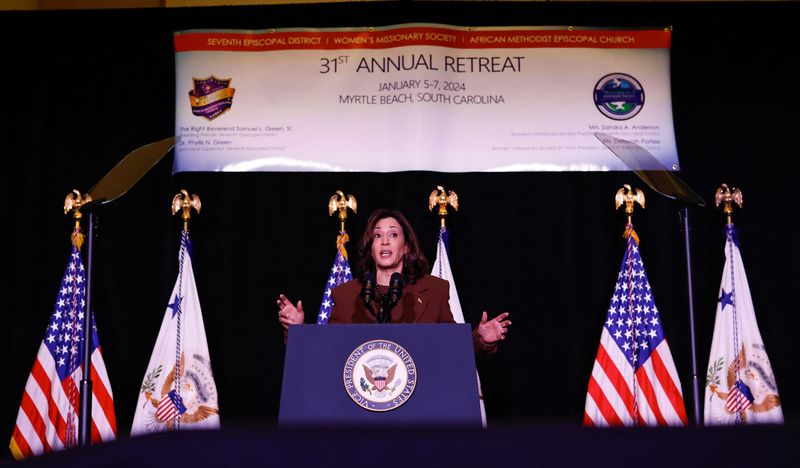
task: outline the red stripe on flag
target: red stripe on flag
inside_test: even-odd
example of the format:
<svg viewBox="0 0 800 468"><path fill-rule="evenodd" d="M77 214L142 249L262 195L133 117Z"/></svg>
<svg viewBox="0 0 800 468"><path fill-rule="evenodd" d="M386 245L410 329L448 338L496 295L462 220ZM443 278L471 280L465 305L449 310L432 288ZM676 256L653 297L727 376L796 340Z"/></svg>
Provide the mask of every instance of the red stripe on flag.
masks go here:
<svg viewBox="0 0 800 468"><path fill-rule="evenodd" d="M592 375L590 379L588 387L588 393L594 401L598 409L605 420L610 426L623 426L624 424L619 418L614 408L609 401L602 389Z"/></svg>
<svg viewBox="0 0 800 468"><path fill-rule="evenodd" d="M644 418L641 412L642 411L637 411L636 419L637 421L636 425L639 426L647 426L647 422Z"/></svg>
<svg viewBox="0 0 800 468"><path fill-rule="evenodd" d="M649 407L659 426L663 426L667 425L666 421L659 407L655 390L652 383L649 378L646 371L646 366L641 366L636 373L636 377L639 387L647 402Z"/></svg>
<svg viewBox="0 0 800 468"><path fill-rule="evenodd" d="M619 370L614 362L608 354L601 342L598 351L596 361L602 366L603 370L616 390L618 395L622 399L629 414L633 417L634 411L634 399L629 384Z"/></svg>
<svg viewBox="0 0 800 468"><path fill-rule="evenodd" d="M113 402L113 398L106 387L104 379L101 378L97 371L95 366L91 364L91 377L93 381L93 393L103 411L104 414L111 428L115 435L117 430L116 424L115 413Z"/></svg>
<svg viewBox="0 0 800 468"><path fill-rule="evenodd" d="M70 447L77 443L78 429L78 415L80 403L80 392L73 379L74 373L61 381L61 386L66 398L66 403L63 403L63 410L65 411L67 419L65 423L65 447ZM68 434L66 429L71 429Z"/></svg>
<svg viewBox="0 0 800 468"><path fill-rule="evenodd" d="M46 424L42 416L27 391L24 390L20 407L27 417L35 432L34 432L42 444L44 453L50 453L52 450L46 436Z"/></svg>
<svg viewBox="0 0 800 468"><path fill-rule="evenodd" d="M585 410L583 420L583 426L588 427L593 427L595 426L594 422Z"/></svg>
<svg viewBox="0 0 800 468"><path fill-rule="evenodd" d="M20 432L19 427L15 425L14 431L12 437L13 444L15 444L20 453L14 453L15 458L18 459L31 457L33 453L24 435Z"/></svg>
<svg viewBox="0 0 800 468"><path fill-rule="evenodd" d="M102 442L102 437L100 436L100 432L98 427L97 426L94 418L92 418L91 439L91 443L94 444L100 442Z"/></svg>
<svg viewBox="0 0 800 468"><path fill-rule="evenodd" d="M52 382L46 372L38 358L34 362L31 374L34 378L47 399L48 411L48 417L51 424L55 427L57 437L61 441L62 445L66 445L66 423L61 414L52 394L53 389Z"/></svg>
<svg viewBox="0 0 800 468"><path fill-rule="evenodd" d="M686 415L685 407L680 390L675 384L666 366L661 358L657 347L651 354L650 358L652 362L655 373L660 384L676 413L684 425L688 424L688 419Z"/></svg>

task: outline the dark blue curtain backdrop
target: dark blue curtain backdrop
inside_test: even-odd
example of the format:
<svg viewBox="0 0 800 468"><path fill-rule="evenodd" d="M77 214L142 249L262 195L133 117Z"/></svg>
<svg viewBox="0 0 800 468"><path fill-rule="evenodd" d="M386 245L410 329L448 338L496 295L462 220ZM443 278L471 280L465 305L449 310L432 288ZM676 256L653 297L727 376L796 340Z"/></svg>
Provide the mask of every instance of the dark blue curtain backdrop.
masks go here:
<svg viewBox="0 0 800 468"><path fill-rule="evenodd" d="M760 329L774 368L787 421L798 420L800 391L795 349L800 326L797 310L800 258L796 200L800 120L798 3L707 3L379 2L374 3L104 11L0 12L0 51L4 81L0 119L1 186L4 194L3 243L8 262L1 285L0 327L5 353L0 399L0 444L10 439L23 388L48 322L69 250L71 219L62 213L63 198L74 188L87 191L131 149L173 135L175 93L172 31L201 28L263 29L268 28L378 26L409 22L484 26L545 25L674 27L672 57L674 119L683 179L707 200L708 207L690 209L699 378L703 389L724 256L723 215L713 207L713 192L723 181L744 191L745 208L735 217ZM281 292L307 305L307 322L313 322L334 253L338 223L326 211L327 200L338 188L359 198L359 212L349 219L351 263L357 259L356 243L369 213L377 207L397 207L410 217L429 259L434 257L438 222L427 206L427 196L438 184L458 192L462 207L450 217L452 266L467 320L475 324L485 308L491 315L508 310L514 323L498 354L478 361L490 426L581 424L587 384L624 247L624 214L614 211L613 194L626 182L647 192L647 209L634 214L643 257L681 381L687 408L693 420L686 262L678 205L650 191L631 173L260 173L171 173L171 153L122 198L102 208L96 242L94 300L101 342L114 393L120 437L127 438L140 386L177 271L180 221L169 213L172 198L182 187L201 196L204 210L193 222L194 267L220 400L222 422L225 427L274 427L277 417L284 349L274 301Z"/></svg>

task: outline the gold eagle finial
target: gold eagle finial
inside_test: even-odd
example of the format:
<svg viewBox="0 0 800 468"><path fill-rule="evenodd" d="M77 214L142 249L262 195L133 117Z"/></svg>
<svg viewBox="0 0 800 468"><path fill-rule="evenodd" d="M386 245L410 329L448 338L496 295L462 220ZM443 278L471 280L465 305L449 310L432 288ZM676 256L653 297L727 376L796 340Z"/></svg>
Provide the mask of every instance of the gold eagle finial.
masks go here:
<svg viewBox="0 0 800 468"><path fill-rule="evenodd" d="M345 222L347 218L347 210L349 207L355 214L357 211L357 202L355 197L351 194L345 196L341 190L337 190L336 192L329 200L328 206L329 216L338 210L338 216L340 223L340 231L345 232Z"/></svg>
<svg viewBox="0 0 800 468"><path fill-rule="evenodd" d="M716 190L715 199L716 207L719 208L720 204L723 204L723 211L727 217L727 224L732 225L733 202L741 208L742 208L743 200L742 192L737 188L730 189L725 183L722 183L720 187Z"/></svg>
<svg viewBox="0 0 800 468"><path fill-rule="evenodd" d="M182 211L182 218L184 225L183 230L188 232L188 224L191 217L191 210L193 207L198 214L201 210L201 201L198 195L194 194L190 197L188 193L185 189L181 189L179 194L177 194L173 197L172 204L172 214L175 215L178 211Z"/></svg>
<svg viewBox="0 0 800 468"><path fill-rule="evenodd" d="M448 202L457 212L458 208L458 197L456 193L451 190L448 193L440 184L436 189L432 191L429 197L429 210L432 211L434 207L438 205L438 215L441 221L441 227L445 228L445 220L448 213L447 208Z"/></svg>
<svg viewBox="0 0 800 468"><path fill-rule="evenodd" d="M80 210L82 206L92 201L92 197L88 194L82 195L77 189L73 189L66 197L64 201L64 213L65 215L71 211L73 212L73 218L75 221L75 225L71 237L71 243L80 249L84 240L84 236L81 231L80 224L82 217Z"/></svg>
<svg viewBox="0 0 800 468"><path fill-rule="evenodd" d="M645 206L645 197L643 192L638 189L632 189L630 185L624 184L622 188L617 191L615 197L615 209L618 209L624 202L625 206L625 213L628 218L628 224L632 224L632 215L634 211L634 203L638 203L644 210Z"/></svg>

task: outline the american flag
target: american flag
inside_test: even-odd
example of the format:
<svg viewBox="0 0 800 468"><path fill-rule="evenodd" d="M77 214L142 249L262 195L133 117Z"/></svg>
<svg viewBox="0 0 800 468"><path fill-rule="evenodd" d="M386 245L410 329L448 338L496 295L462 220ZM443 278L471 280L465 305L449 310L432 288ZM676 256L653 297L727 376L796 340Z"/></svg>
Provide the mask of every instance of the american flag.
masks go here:
<svg viewBox="0 0 800 468"><path fill-rule="evenodd" d="M84 316L86 281L84 268L79 249L73 245L71 255L59 289L54 310L25 387L10 444L10 449L17 460L58 450L76 445L78 428L79 384L82 377L83 347L83 333L82 324ZM97 329L92 316L92 347L91 364L92 395L92 443L113 440L116 436L116 424L112 391L100 349Z"/></svg>
<svg viewBox="0 0 800 468"><path fill-rule="evenodd" d="M325 288L317 319L317 324L323 325L327 324L330 317L331 308L333 304L331 295L332 289L339 285L352 280L352 273L349 265L347 253L345 245L349 239L346 233L343 230L337 237L337 252Z"/></svg>
<svg viewBox="0 0 800 468"><path fill-rule="evenodd" d="M645 425L649 426L686 425L687 421L680 383L660 321L659 315L641 257L635 231L629 226L627 236L627 245L607 315L588 388L583 422L585 426L622 426Z"/></svg>

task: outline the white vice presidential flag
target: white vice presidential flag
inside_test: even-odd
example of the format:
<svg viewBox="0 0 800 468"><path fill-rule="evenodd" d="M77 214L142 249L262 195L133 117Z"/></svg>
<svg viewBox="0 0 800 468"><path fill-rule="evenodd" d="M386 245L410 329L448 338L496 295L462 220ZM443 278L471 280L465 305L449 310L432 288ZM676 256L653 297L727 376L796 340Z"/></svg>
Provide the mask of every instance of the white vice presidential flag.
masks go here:
<svg viewBox="0 0 800 468"><path fill-rule="evenodd" d="M465 323L464 317L455 284L449 261L447 250L448 236L448 231L443 226L440 230L437 250L436 259L432 268L432 275L449 281L449 303L454 320L458 323ZM487 428L487 421L483 396L479 375L477 375L477 379L480 407L483 428Z"/></svg>
<svg viewBox="0 0 800 468"><path fill-rule="evenodd" d="M726 228L725 262L717 307L715 324L707 376L704 414L705 425L750 424L783 424L783 415L776 381L758 327L734 226L730 224Z"/></svg>
<svg viewBox="0 0 800 468"><path fill-rule="evenodd" d="M191 247L188 233L183 231L179 256L179 274L163 319L161 327L141 387L130 435L139 435L168 430L193 429L215 429L220 427L217 390L213 377L203 320L195 283L190 255Z"/></svg>

